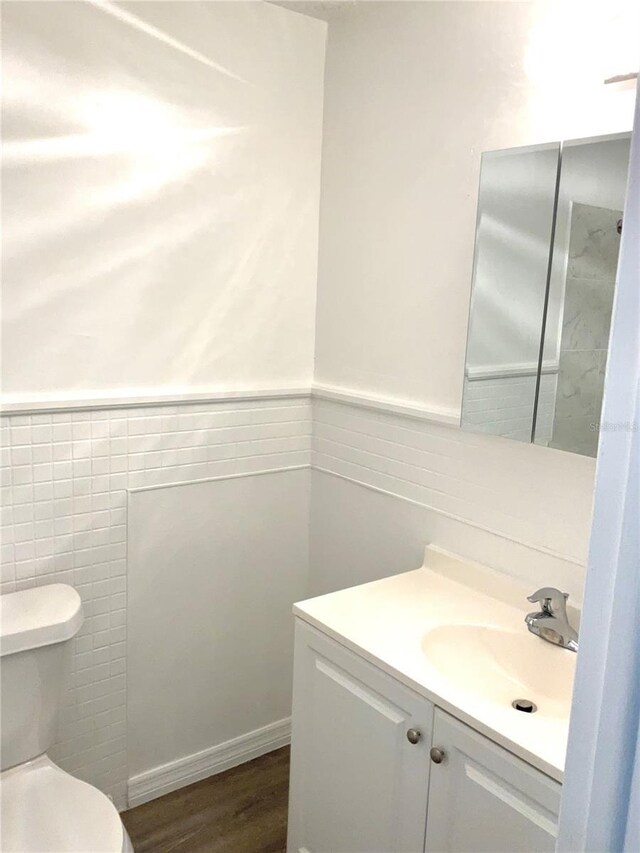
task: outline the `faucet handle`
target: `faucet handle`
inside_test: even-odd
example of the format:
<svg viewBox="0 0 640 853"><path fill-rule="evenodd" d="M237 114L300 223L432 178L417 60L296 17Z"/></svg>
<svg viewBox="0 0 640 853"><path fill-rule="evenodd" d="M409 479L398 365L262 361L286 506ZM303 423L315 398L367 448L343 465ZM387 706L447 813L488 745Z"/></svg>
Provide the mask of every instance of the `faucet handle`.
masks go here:
<svg viewBox="0 0 640 853"><path fill-rule="evenodd" d="M566 613L566 602L569 596L569 593L563 593L558 589L550 587L544 587L527 597L527 600L532 603L541 603L543 611L552 615L559 612Z"/></svg>

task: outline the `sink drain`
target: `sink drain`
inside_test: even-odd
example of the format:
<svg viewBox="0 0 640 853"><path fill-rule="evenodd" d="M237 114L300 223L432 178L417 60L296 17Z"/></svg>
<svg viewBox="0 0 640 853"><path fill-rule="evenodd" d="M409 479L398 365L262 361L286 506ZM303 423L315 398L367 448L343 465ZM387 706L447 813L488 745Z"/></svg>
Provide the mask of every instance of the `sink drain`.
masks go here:
<svg viewBox="0 0 640 853"><path fill-rule="evenodd" d="M537 705L529 700L523 699L517 699L512 702L512 707L518 711L525 713L535 713L537 710Z"/></svg>

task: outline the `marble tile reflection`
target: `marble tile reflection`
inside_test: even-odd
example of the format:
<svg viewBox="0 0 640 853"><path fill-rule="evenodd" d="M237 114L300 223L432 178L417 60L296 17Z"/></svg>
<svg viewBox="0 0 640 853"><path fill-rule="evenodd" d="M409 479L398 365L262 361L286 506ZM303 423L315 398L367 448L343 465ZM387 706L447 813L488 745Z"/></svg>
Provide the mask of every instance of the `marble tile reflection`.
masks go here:
<svg viewBox="0 0 640 853"><path fill-rule="evenodd" d="M561 351L560 359L553 430L550 446L594 456L597 451L597 424L600 418L603 394L607 354L606 350Z"/></svg>
<svg viewBox="0 0 640 853"><path fill-rule="evenodd" d="M597 419L589 417L566 418L554 424L554 430L552 440L548 443L549 447L565 450L569 449L573 452L592 457L596 457L597 453L599 436Z"/></svg>
<svg viewBox="0 0 640 853"><path fill-rule="evenodd" d="M608 348L611 317L615 285L615 279L569 278L566 283L561 350L599 350Z"/></svg>
<svg viewBox="0 0 640 853"><path fill-rule="evenodd" d="M572 207L571 228L567 278L588 278L615 279L620 241L620 236L617 232L617 222L622 216L622 211L582 204L575 202Z"/></svg>
<svg viewBox="0 0 640 853"><path fill-rule="evenodd" d="M565 417L574 417L599 413L601 403L604 378L604 363L606 363L606 351L566 351L561 354L556 399L556 420L560 414Z"/></svg>
<svg viewBox="0 0 640 853"><path fill-rule="evenodd" d="M557 390L552 434L550 446L591 456L596 456L598 443L598 424L603 401L604 379L620 239L616 225L622 215L621 211L575 203L572 210L558 372Z"/></svg>

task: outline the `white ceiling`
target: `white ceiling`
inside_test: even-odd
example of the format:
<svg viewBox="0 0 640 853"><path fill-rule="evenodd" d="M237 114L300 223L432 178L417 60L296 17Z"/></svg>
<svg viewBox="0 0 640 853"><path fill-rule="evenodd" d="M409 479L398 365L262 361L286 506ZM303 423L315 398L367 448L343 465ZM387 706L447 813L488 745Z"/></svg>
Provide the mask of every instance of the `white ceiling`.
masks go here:
<svg viewBox="0 0 640 853"><path fill-rule="evenodd" d="M359 0L267 0L271 3L296 12L327 21L331 20L347 8L354 7Z"/></svg>

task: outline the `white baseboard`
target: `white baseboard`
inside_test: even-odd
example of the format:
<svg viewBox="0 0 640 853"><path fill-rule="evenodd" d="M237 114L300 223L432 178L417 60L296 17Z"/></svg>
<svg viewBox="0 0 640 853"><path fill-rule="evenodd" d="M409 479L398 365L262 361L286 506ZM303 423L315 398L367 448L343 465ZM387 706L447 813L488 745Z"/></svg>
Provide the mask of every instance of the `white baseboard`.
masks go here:
<svg viewBox="0 0 640 853"><path fill-rule="evenodd" d="M290 742L291 726L291 718L286 718L212 747L157 767L130 778L128 784L128 803L131 808L195 782L224 771L286 745Z"/></svg>

